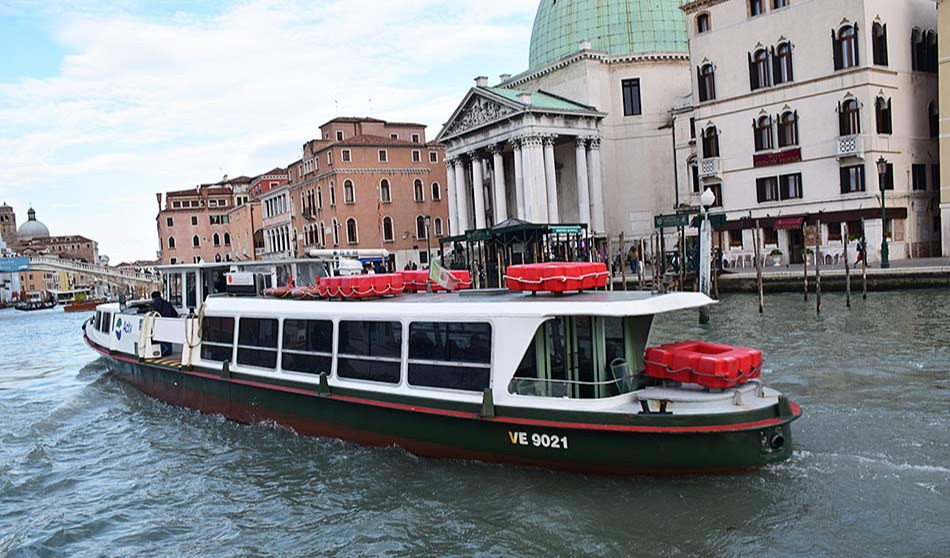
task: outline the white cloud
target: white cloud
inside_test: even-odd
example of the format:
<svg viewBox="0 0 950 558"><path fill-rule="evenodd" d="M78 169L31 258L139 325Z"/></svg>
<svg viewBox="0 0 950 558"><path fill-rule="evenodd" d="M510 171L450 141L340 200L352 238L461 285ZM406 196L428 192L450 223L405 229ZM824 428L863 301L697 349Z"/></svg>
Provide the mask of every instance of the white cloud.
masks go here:
<svg viewBox="0 0 950 558"><path fill-rule="evenodd" d="M316 3L291 0L256 0L235 5L212 16L182 12L161 16L143 15L125 3L117 13L106 6L64 3L48 6L56 41L68 52L56 77L0 83L0 164L6 173L0 197L16 205L21 216L32 201L53 232L91 235L114 260L149 257L156 247L154 191L184 188L228 174L255 174L294 160L301 144L313 136L318 125L339 113L426 122L433 138L477 73L521 71L526 64L530 23L538 0L328 0ZM75 201L86 202L80 214L74 209ZM122 223L122 234L116 234L115 222Z"/></svg>

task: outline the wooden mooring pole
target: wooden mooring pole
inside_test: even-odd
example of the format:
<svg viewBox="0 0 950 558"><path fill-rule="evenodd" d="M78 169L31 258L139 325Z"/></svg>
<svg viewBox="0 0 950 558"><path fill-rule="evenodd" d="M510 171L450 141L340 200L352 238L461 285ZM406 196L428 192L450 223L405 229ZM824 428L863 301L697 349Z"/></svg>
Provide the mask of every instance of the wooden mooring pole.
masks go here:
<svg viewBox="0 0 950 558"><path fill-rule="evenodd" d="M764 313L764 293L762 271L762 264L760 256L760 248L759 244L761 239L761 232L758 218L755 222L755 228L753 232L754 253L756 274L758 287L758 307L759 313Z"/></svg>
<svg viewBox="0 0 950 558"><path fill-rule="evenodd" d="M626 262L626 258L627 254L624 249L625 248L624 239L624 233L622 230L619 237L619 252L620 258L619 258L621 270L621 275L624 292L627 290L627 283L625 270Z"/></svg>
<svg viewBox="0 0 950 558"><path fill-rule="evenodd" d="M815 261L816 283L816 310L818 314L820 314L821 308L821 280L820 276L821 258L821 222L819 217L816 221L816 240Z"/></svg>
<svg viewBox="0 0 950 558"><path fill-rule="evenodd" d="M851 285L850 270L848 249L849 233L847 223L842 223L841 226L844 230L842 232L844 245L844 249L843 253L845 270L846 284L846 305L849 309L851 306Z"/></svg>
<svg viewBox="0 0 950 558"><path fill-rule="evenodd" d="M642 237L638 241L639 250L637 254L638 264L637 268L638 282L638 290L644 290L645 266L646 261L645 254L645 245Z"/></svg>
<svg viewBox="0 0 950 558"><path fill-rule="evenodd" d="M806 232L808 224L803 222L802 228L803 238L803 273L804 295L804 299L807 303L808 297L808 253L809 251Z"/></svg>
<svg viewBox="0 0 950 558"><path fill-rule="evenodd" d="M864 220L862 219L861 247L862 246L861 252L862 260L862 282L863 284L862 299L867 300L867 243L865 233Z"/></svg>

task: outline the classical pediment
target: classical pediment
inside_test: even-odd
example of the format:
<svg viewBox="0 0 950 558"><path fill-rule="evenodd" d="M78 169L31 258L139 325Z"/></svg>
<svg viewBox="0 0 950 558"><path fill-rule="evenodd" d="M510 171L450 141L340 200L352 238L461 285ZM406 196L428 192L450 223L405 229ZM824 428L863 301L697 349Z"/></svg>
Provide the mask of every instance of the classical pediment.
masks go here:
<svg viewBox="0 0 950 558"><path fill-rule="evenodd" d="M473 90L464 102L456 111L441 133L439 137L452 136L470 129L476 128L486 124L501 120L522 110L522 107L502 102L496 99L490 98L477 90Z"/></svg>

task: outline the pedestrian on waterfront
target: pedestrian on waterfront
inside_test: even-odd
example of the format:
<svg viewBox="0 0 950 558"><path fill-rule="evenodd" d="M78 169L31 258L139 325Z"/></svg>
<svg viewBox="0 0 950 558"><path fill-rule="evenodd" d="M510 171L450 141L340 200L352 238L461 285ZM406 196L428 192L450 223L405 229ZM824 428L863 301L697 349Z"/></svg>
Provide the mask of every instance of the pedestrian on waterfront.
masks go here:
<svg viewBox="0 0 950 558"><path fill-rule="evenodd" d="M859 264L865 257L865 243L863 237L858 240L856 248L857 256L855 261L855 265Z"/></svg>

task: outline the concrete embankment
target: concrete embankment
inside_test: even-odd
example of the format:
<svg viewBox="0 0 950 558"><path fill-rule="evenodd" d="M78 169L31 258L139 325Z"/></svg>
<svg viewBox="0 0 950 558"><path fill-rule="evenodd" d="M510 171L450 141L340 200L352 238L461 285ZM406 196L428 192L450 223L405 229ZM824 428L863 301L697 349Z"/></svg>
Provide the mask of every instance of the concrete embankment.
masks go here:
<svg viewBox="0 0 950 558"><path fill-rule="evenodd" d="M904 266L887 269L867 268L867 290L872 291L940 287L950 287L950 265L934 265L930 266ZM803 270L763 270L763 289L767 292L803 292L804 288ZM720 292L758 292L756 272L743 271L736 273L723 273L720 277L719 288ZM846 274L843 268L820 269L822 291L844 291L846 287ZM851 292L861 292L863 288L862 269L851 269ZM809 291L814 292L816 280L815 270L809 268L808 279Z"/></svg>

